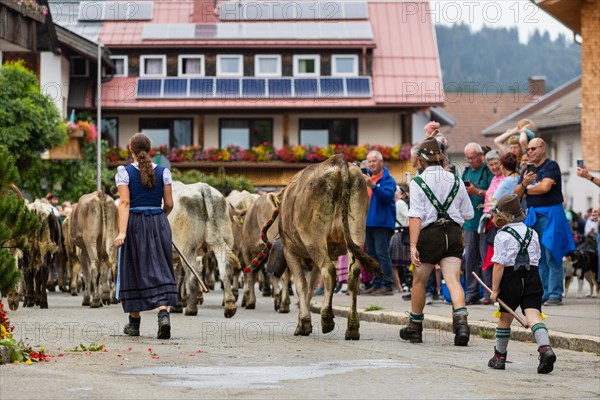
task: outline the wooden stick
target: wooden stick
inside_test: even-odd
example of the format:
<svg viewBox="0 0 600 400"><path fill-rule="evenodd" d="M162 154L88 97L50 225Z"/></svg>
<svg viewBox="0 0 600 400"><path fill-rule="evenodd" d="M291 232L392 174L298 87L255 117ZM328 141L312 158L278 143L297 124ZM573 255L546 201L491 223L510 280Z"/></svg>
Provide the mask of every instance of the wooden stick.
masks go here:
<svg viewBox="0 0 600 400"><path fill-rule="evenodd" d="M529 328L528 323L519 315L514 311L499 298L497 298L498 303L508 311L525 329ZM473 275L477 280L488 292L492 293L492 291L479 277L475 272L472 272Z"/></svg>
<svg viewBox="0 0 600 400"><path fill-rule="evenodd" d="M186 265L196 278L199 284L201 289L204 293L208 293L209 291L205 284L203 282L201 278L198 274L194 269L193 267L185 257L178 247L173 240L172 244L175 249L184 263Z"/></svg>

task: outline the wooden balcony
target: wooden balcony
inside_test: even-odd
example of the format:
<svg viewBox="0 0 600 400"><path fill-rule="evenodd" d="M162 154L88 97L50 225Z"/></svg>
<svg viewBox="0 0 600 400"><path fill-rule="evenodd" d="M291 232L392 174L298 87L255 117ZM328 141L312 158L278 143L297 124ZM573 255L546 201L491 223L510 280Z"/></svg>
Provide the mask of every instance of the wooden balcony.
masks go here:
<svg viewBox="0 0 600 400"><path fill-rule="evenodd" d="M39 12L31 10L20 5L15 0L0 0L0 42L5 50L10 51L37 51L38 44L37 41L37 36L38 26L46 24L46 17Z"/></svg>

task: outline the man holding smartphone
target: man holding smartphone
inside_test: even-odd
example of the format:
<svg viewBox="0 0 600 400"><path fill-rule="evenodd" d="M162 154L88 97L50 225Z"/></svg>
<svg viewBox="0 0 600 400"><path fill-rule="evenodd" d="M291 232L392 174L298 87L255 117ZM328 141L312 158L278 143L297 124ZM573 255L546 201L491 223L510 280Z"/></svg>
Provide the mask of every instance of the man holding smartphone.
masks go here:
<svg viewBox="0 0 600 400"><path fill-rule="evenodd" d="M529 160L536 170L531 171L529 166L522 174L514 193L520 197L526 196L528 211L525 224L535 230L540 238L541 250L541 257L539 263L539 271L544 290L543 300L545 306L553 306L562 305L564 274L562 263L562 257L575 249L575 243L563 207L563 200L560 167L556 162L547 158L546 144L540 137L530 141L527 148Z"/></svg>
<svg viewBox="0 0 600 400"><path fill-rule="evenodd" d="M466 300L466 305L474 305L480 303L480 293L479 284L472 274L474 272L481 276L482 261L484 261L487 250L487 244L484 234L478 234L478 228L483 212L478 206L484 203L484 198L494 176L484 162L484 156L482 147L476 143L470 143L466 145L464 152L466 160L468 164L463 173L462 178L472 206L474 210L474 217L466 221L463 226L465 255L465 276L467 285Z"/></svg>

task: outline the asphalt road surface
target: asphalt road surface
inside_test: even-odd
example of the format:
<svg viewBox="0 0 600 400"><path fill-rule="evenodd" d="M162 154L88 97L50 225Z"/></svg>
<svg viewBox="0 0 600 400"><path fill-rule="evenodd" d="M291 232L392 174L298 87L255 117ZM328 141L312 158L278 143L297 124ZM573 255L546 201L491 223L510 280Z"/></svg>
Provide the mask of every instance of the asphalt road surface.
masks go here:
<svg viewBox="0 0 600 400"><path fill-rule="evenodd" d="M298 311L294 303L290 314L275 314L271 299L258 297L256 310L239 309L233 318L225 320L221 306L222 291L207 294L198 316L171 315L172 340L156 340L156 312L142 313L141 337L134 338L123 335L122 330L127 318L120 305L93 309L81 306L81 298L59 293L49 293L49 309L23 308L8 314L16 328L14 335L33 346L43 346L52 357L48 363L0 365L0 399L93 399L250 398L305 399L309 398L376 399L470 399L539 398L598 399L600 395L600 356L595 354L556 349L558 360L550 375L537 375L537 352L535 343L510 342L506 371L491 370L486 366L495 346L493 340L473 336L467 348L454 347L450 333L431 330L426 332L424 344L410 344L399 339L399 326L361 322L361 340L344 341L346 319L336 318L336 330L326 335L319 332L319 314L313 314L314 333L308 337L293 337ZM105 344L105 352L70 352L73 348L92 343Z"/></svg>

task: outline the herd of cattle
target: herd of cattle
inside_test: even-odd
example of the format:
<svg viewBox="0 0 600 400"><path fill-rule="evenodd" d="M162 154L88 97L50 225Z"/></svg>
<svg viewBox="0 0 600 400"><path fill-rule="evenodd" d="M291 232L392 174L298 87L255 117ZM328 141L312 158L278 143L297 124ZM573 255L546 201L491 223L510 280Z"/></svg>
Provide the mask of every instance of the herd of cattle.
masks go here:
<svg viewBox="0 0 600 400"><path fill-rule="evenodd" d="M299 313L295 335L309 335L312 331L310 304L312 290L320 272L324 278L325 295L321 312L323 334L333 330L332 296L336 280L336 270L332 261L345 254L353 255L349 275L349 288L352 295L352 307L346 332L346 339L360 339L356 300L361 266L374 274L380 273L379 264L363 252L366 216L369 201L366 185L359 169L347 162L343 156L336 155L322 163L310 166L301 171L278 193L264 196L235 191L224 197L219 191L204 183L186 184L173 182L174 208L168 217L173 233L173 240L194 269L208 278L216 265L224 293L223 302L225 318L233 317L237 309L238 290L245 274L245 288L242 304L246 309L255 309L256 301L254 287L257 279L267 275L269 279L262 284L273 288L274 305L277 312L286 313L290 311L289 282L293 279L298 297ZM57 265L59 289L75 296L83 289L82 305L94 308L116 303L117 249L113 243L118 231L118 211L114 201L101 191L82 196L73 210L62 222L62 229L49 204L37 201L27 206L36 213L42 225L29 239L29 249L16 257L23 277L20 287L9 296L9 305L14 311L22 300L25 307L37 306L48 308L46 289L54 290L56 284L49 265ZM174 252L174 263L181 303L170 311L196 315L202 300L202 293L193 274L183 266L178 255ZM273 242L266 269L274 273L264 274L265 269L244 273L244 269L264 248L260 230L278 208L279 216L267 233L268 240Z"/></svg>

